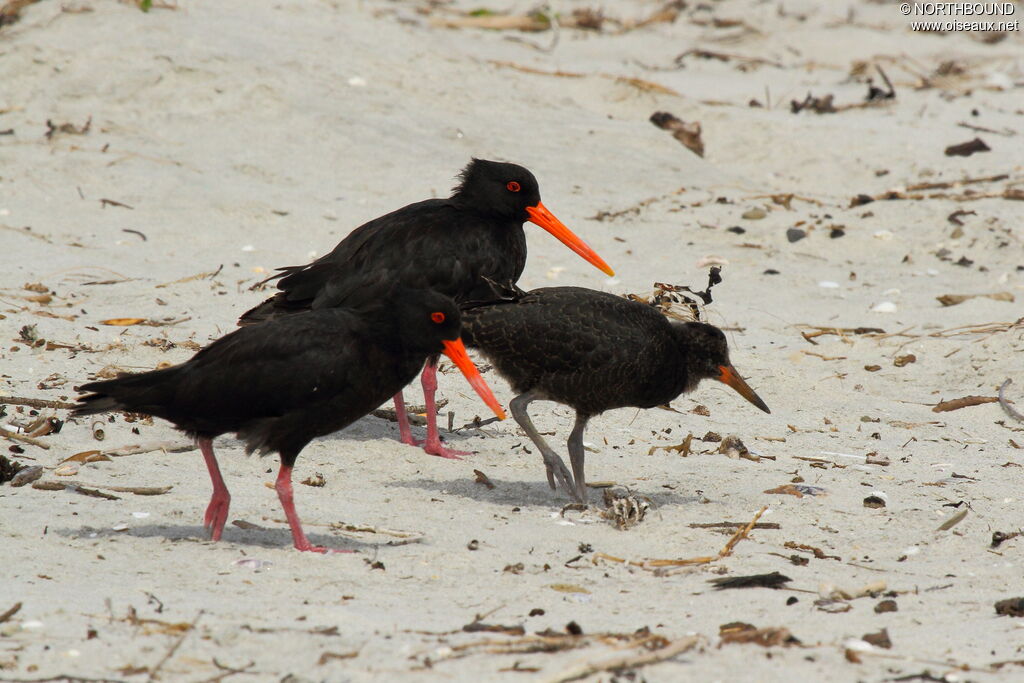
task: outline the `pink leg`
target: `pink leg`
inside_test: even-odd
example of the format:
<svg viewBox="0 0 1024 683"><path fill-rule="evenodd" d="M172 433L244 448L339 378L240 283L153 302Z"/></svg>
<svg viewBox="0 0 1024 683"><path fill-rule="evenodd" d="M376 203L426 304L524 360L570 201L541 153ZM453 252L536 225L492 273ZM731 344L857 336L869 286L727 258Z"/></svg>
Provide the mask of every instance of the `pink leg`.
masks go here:
<svg viewBox="0 0 1024 683"><path fill-rule="evenodd" d="M423 446L424 451L429 454L450 459L461 459L460 456L471 455L470 451L462 451L446 448L440 440L437 424L435 394L437 387L437 381L436 377L437 369L436 363L428 361L424 368L421 379L424 393L427 424L427 438Z"/></svg>
<svg viewBox="0 0 1024 683"><path fill-rule="evenodd" d="M292 467L282 463L279 472L275 485L276 490L292 532L294 547L300 551L309 551L321 553L333 552L340 553L354 551L348 550L333 550L320 546L312 546L303 532L300 521L294 506L293 495L291 480Z"/></svg>
<svg viewBox="0 0 1024 683"><path fill-rule="evenodd" d="M412 437L411 430L406 410L403 394L400 391L394 395L393 399L400 435L400 442L407 445L419 446L422 442L417 441Z"/></svg>
<svg viewBox="0 0 1024 683"><path fill-rule="evenodd" d="M211 540L216 541L220 540L228 513L230 502L230 496L223 479L212 446L212 440L205 438L198 438L197 443L204 457L213 485L213 493L205 514L204 523L205 528L209 530Z"/></svg>

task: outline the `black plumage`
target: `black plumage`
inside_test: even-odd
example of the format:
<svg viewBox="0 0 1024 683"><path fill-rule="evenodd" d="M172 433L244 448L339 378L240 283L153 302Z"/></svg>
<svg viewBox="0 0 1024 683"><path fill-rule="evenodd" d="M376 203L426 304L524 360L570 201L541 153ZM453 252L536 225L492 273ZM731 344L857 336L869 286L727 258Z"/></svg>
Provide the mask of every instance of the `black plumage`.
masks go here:
<svg viewBox="0 0 1024 683"><path fill-rule="evenodd" d="M499 405L469 360L459 339L460 311L450 298L429 290L394 290L384 298L373 296L372 288L364 288L362 295L343 308L327 308L272 320L260 325L240 328L199 351L188 361L175 367L85 384L74 415L86 415L113 410L140 412L166 419L198 441L213 480L214 492L204 521L215 541L221 536L230 500L212 449L212 439L224 433L236 432L249 452L278 452L281 465L276 487L298 550L325 550L308 544L293 506L290 472L300 451L315 437L335 432L371 411L413 379L428 355L447 353L485 400L502 416Z"/></svg>
<svg viewBox="0 0 1024 683"><path fill-rule="evenodd" d="M363 284L367 276L382 277L399 284L425 286L453 298L459 306L494 299L493 283L516 283L525 268L527 252L523 221L530 221L544 228L588 261L610 275L612 271L598 255L563 225L541 202L537 180L529 170L514 164L474 159L461 173L460 181L449 198L417 202L363 224L348 235L331 252L307 265L281 268L270 280L277 280L277 293L241 316L239 324L251 324L297 312L343 305ZM456 453L442 446L437 433L433 394L436 387L436 362L428 363L423 376L428 420L428 438L424 449L436 455L452 456ZM403 409L398 409L403 443L413 443ZM401 404L401 393L395 396L396 404Z"/></svg>
<svg viewBox="0 0 1024 683"><path fill-rule="evenodd" d="M582 436L588 419L609 409L625 407L650 408L665 404L697 387L701 380L713 378L727 383L760 409L771 412L732 367L724 333L709 324L671 322L651 306L602 292L576 287L557 287L532 290L514 301L476 307L463 312L463 339L469 347L477 347L519 395L510 404L510 412L542 452L552 489L556 478L568 494L582 503L586 498ZM576 411L576 421L567 443L573 475L534 428L526 409L533 400L550 400L568 405Z"/></svg>

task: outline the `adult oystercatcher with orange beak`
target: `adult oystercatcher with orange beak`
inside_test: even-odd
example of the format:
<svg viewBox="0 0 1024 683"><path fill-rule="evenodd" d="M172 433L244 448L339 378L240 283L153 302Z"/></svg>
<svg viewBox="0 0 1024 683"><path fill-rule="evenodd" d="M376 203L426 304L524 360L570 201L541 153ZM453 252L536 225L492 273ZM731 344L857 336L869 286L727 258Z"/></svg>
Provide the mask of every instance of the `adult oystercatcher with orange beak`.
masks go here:
<svg viewBox="0 0 1024 683"><path fill-rule="evenodd" d="M586 502L583 435L588 419L607 410L624 407L651 408L667 404L680 395L694 390L703 379L721 380L765 413L771 411L732 366L725 336L718 328L701 322L671 322L653 306L577 286L535 289L512 301L469 309L463 312L463 339L470 348L477 347L519 395L509 405L512 415L542 453L550 486L555 489L555 478L568 495L580 503ZM576 411L576 419L567 443L573 475L532 424L527 408L533 400L550 400L570 406Z"/></svg>
<svg viewBox="0 0 1024 683"><path fill-rule="evenodd" d="M241 326L296 312L342 305L368 275L382 275L399 284L424 281L428 287L451 297L461 306L469 302L494 300L493 282L505 287L516 284L526 265L527 249L523 223L527 220L545 229L577 254L610 276L613 269L542 204L537 181L529 170L514 164L475 159L461 172L460 181L448 199L432 199L412 204L359 226L326 255L307 265L283 268L267 281L277 279L278 293L246 313L238 320ZM435 393L437 356L429 358L422 376L427 418L427 437L423 445L427 453L453 459L466 453L449 449L440 442L436 421ZM420 445L412 438L400 390L394 396L402 443Z"/></svg>
<svg viewBox="0 0 1024 683"><path fill-rule="evenodd" d="M192 359L175 367L85 384L74 415L87 415L114 410L136 411L166 419L198 441L212 480L213 492L204 520L213 540L220 540L231 501L212 448L213 438L232 431L245 442L247 452L279 452L280 468L275 487L290 527L296 550L328 552L306 540L293 501L291 473L298 454L313 438L338 431L371 411L415 378L427 357L442 352L460 369L483 400L503 420L502 409L469 358L460 339L460 310L450 298L426 289L394 290L385 298L368 286L358 302L351 297L346 307L321 309L237 329L198 352Z"/></svg>

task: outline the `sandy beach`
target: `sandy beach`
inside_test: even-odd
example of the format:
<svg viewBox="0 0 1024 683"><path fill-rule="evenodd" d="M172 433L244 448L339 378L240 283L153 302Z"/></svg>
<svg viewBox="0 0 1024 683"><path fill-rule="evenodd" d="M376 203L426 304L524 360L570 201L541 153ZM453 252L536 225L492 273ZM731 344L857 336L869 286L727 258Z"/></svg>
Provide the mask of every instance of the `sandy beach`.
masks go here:
<svg viewBox="0 0 1024 683"><path fill-rule="evenodd" d="M551 681L1018 680L1024 675L1021 504L1024 392L1024 166L1024 34L915 30L896 3L781 1L554 3L441 1L152 2L41 0L0 28L0 385L2 456L43 473L27 486L0 485L0 681ZM707 382L666 409L610 411L592 421L586 436L591 508L565 511L565 494L548 488L539 454L513 420L474 427L489 412L455 370L440 376L444 438L475 455L451 462L398 443L396 423L373 416L309 445L295 465L296 503L311 541L356 552L323 556L295 551L273 488L277 458L247 457L234 437L217 440L221 466L234 500L222 542L207 541L201 524L211 485L197 449L161 420L70 419L64 405L88 379L183 362L269 293L249 289L277 267L307 263L364 222L413 201L447 195L470 157L515 161L536 173L544 203L617 270L610 279L528 224L529 259L521 288L566 284L648 295L656 282L704 287L711 264L723 267L706 319L726 330L734 363L773 411L764 415L723 385ZM570 408L537 402L534 421L561 453L573 422ZM643 520L622 530L607 518L604 492L649 504ZM660 111L700 128L703 157L649 120ZM483 375L505 405L514 394L493 370ZM720 438L741 438L749 453L720 453ZM746 577L748 588L711 582Z"/></svg>

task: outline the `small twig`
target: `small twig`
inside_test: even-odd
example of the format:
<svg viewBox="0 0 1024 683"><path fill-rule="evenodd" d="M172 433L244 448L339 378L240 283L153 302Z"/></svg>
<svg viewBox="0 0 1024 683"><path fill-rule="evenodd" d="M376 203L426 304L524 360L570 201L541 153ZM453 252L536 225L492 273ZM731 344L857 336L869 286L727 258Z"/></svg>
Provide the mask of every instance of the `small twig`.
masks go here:
<svg viewBox="0 0 1024 683"><path fill-rule="evenodd" d="M967 396L955 399L940 402L933 407L932 411L937 413L957 410L962 408L1000 401L1000 398L995 397L973 396Z"/></svg>
<svg viewBox="0 0 1024 683"><path fill-rule="evenodd" d="M21 405L34 408L49 408L70 409L74 408L77 404L63 401L48 400L11 396L0 396L0 404L13 405Z"/></svg>
<svg viewBox="0 0 1024 683"><path fill-rule="evenodd" d="M756 514L750 522L739 528L722 549L716 556L704 556L692 558L674 559L662 559L638 561L625 559L599 552L592 555L592 562L600 559L642 568L648 570L670 567L678 567L709 564L730 555L737 544L743 539L748 537L749 532L754 528L762 515L767 510L767 506L763 506Z"/></svg>
<svg viewBox="0 0 1024 683"><path fill-rule="evenodd" d="M1011 417L1019 421L1024 422L1024 414L1020 413L1010 406L1004 395L1005 388L1012 383L1012 379L1007 378L998 391L998 401L1006 413Z"/></svg>
<svg viewBox="0 0 1024 683"><path fill-rule="evenodd" d="M197 448L195 442L180 442L161 441L142 444L131 445L115 448L102 450L100 454L115 457L126 456L151 452L154 451L161 451L165 453L175 453L191 451Z"/></svg>
<svg viewBox="0 0 1024 683"><path fill-rule="evenodd" d="M22 606L22 602L17 602L10 608L0 615L0 624L1 624L9 620L20 610Z"/></svg>
<svg viewBox="0 0 1024 683"><path fill-rule="evenodd" d="M547 683L563 683L583 678L600 672L639 668L647 665L661 662L675 657L690 650L701 641L701 636L691 636L671 642L659 649L634 655L622 655L599 662L589 662L569 669L549 679Z"/></svg>
<svg viewBox="0 0 1024 683"><path fill-rule="evenodd" d="M1 435L8 439L25 443L47 450L51 447L50 446L36 439L9 431L5 429L0 429L0 435Z"/></svg>
<svg viewBox="0 0 1024 683"><path fill-rule="evenodd" d="M204 612L201 608L187 629L183 631L176 641L169 649L162 659L153 667L149 670L149 681L157 680L159 671L170 658L173 657L184 641L188 634L192 632Z"/></svg>

